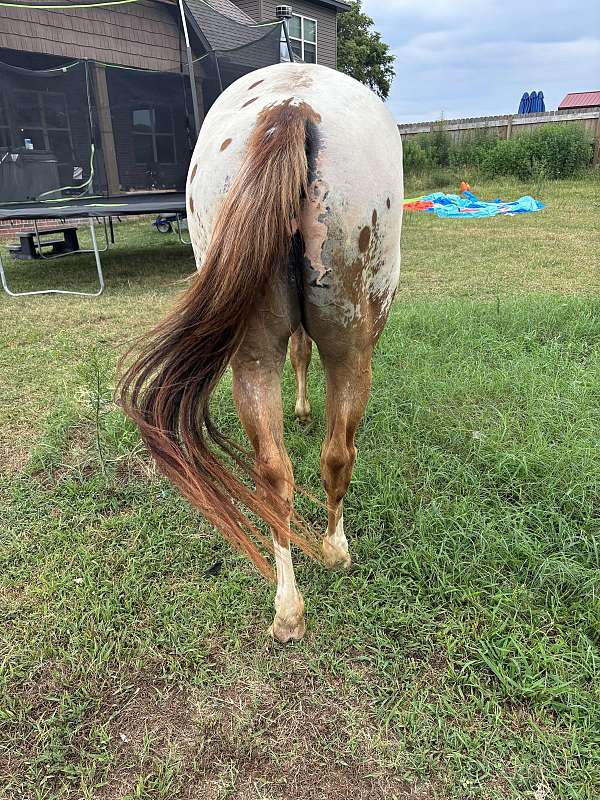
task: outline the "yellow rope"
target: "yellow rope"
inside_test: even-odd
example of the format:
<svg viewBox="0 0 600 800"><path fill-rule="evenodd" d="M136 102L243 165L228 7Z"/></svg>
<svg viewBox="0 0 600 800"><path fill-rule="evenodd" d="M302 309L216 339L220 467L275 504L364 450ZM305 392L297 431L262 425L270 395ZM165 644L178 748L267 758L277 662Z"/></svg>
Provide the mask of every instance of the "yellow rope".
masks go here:
<svg viewBox="0 0 600 800"><path fill-rule="evenodd" d="M99 7L114 6L139 2L142 0L103 0L100 2L95 2L76 4L33 4L17 2L0 2L0 7L33 9L52 10L61 10L78 9Z"/></svg>

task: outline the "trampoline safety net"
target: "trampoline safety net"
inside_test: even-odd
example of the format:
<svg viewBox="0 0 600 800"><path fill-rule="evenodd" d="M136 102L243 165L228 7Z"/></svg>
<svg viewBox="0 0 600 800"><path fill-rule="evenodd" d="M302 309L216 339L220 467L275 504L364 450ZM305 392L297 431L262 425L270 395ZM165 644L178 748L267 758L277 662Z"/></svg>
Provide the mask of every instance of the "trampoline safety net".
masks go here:
<svg viewBox="0 0 600 800"><path fill-rule="evenodd" d="M194 121L191 83L186 72L161 72L113 65L88 59L57 64L57 58L48 58L49 68L39 68L40 56L0 49L0 205L37 201L50 204L65 198L94 197L155 190L183 191L194 142ZM201 120L221 92L242 75L280 60L281 25L271 25L252 32L252 41L234 48L212 49L195 57L194 70Z"/></svg>

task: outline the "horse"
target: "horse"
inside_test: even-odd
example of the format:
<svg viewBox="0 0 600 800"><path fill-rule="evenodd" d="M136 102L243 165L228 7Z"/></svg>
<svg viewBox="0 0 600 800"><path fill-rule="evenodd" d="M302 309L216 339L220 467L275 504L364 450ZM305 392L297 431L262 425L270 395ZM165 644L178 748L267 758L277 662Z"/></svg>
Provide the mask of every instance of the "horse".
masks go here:
<svg viewBox="0 0 600 800"><path fill-rule="evenodd" d="M301 639L305 632L304 601L296 582L290 544L295 544L330 568L350 568L351 562L345 531L343 505L356 458L355 436L371 391L371 356L386 322L399 280L403 190L402 146L399 131L389 110L370 89L344 74L322 66L300 63L284 63L257 70L237 80L219 96L204 120L190 164L186 187L188 224L197 266L196 274L170 314L140 341L134 362L122 370L117 396L124 411L133 419L159 468L209 521L268 578L276 580L275 617L269 633L280 643ZM321 478L327 497L328 524L324 536L319 538L294 510L294 475L284 440L281 377L291 338L291 358L297 380L296 417L306 425L311 413L307 393L307 373L314 341L325 373L327 429L321 452ZM208 405L216 386L230 365L233 399L254 454L226 437L213 422Z"/></svg>

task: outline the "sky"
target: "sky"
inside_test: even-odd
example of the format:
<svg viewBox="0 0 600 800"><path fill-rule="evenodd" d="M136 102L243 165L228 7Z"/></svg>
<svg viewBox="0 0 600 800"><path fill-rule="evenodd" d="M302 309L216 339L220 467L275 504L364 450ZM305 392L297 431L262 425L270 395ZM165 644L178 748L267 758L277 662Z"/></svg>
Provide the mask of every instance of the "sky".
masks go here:
<svg viewBox="0 0 600 800"><path fill-rule="evenodd" d="M411 122L512 113L516 113L523 91L543 90L547 110L556 109L567 92L600 90L600 0L362 0L363 10L375 20L375 26L396 56L396 75L388 102L399 122Z"/></svg>

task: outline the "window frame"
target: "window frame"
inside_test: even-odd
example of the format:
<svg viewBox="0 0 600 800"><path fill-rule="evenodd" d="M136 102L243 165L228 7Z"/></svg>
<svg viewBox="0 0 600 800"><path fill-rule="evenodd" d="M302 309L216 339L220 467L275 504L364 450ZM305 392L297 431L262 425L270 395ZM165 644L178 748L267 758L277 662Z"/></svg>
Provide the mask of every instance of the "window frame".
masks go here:
<svg viewBox="0 0 600 800"><path fill-rule="evenodd" d="M32 94L36 96L41 125L31 125L27 127L22 126L18 120L18 115L15 115L15 130L18 136L26 130L39 131L43 139L44 148L36 148L38 152L52 153L49 134L55 132L66 133L68 137L70 150L73 158L74 154L73 139L70 123L70 118L67 100L67 95L63 92L49 92L37 89L18 89L14 92L15 98L19 93L28 94ZM45 104L44 105L43 98L48 96L59 97L62 99L66 121L66 127L59 127L47 124ZM19 147L25 147L23 142Z"/></svg>
<svg viewBox="0 0 600 800"><path fill-rule="evenodd" d="M300 30L301 38L295 37L289 32L291 42L299 43L301 47L301 57L304 62L305 60L305 44L307 44L315 47L315 63L318 63L318 19L301 14L293 13L293 17L300 19L301 28ZM313 42L305 39L304 34L304 24L305 20L314 23L315 27L315 41Z"/></svg>
<svg viewBox="0 0 600 800"><path fill-rule="evenodd" d="M163 166L173 166L177 164L177 147L175 123L173 111L173 107L169 105L160 103L139 105L131 110L131 126L134 162L135 166L145 166L149 161L138 161L136 156L135 147L135 141L136 137L143 136L148 137L152 143L152 151L154 159L151 163ZM135 128L134 117L135 111L150 110L152 113L153 126L151 131L137 131ZM173 150L173 161L158 161L158 155L157 138L168 137L171 139ZM170 132L161 132L156 130L156 112L158 108L164 109L168 110L171 127Z"/></svg>

